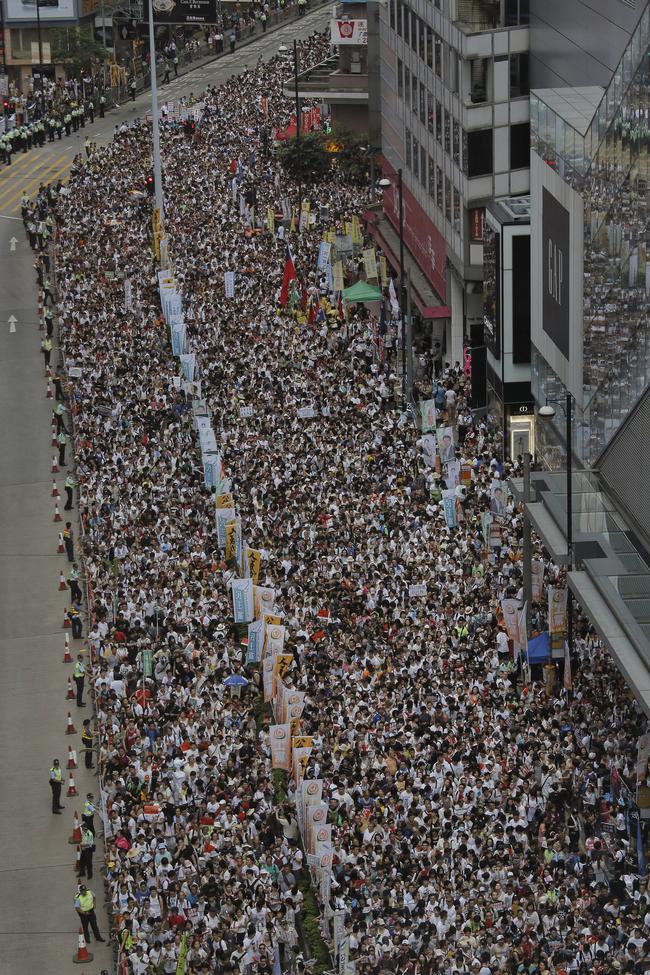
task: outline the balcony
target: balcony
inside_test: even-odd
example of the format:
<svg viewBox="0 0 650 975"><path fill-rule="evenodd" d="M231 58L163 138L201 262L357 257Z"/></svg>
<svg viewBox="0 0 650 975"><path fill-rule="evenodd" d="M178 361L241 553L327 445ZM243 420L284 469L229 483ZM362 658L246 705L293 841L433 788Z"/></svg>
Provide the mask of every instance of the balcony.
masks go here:
<svg viewBox="0 0 650 975"><path fill-rule="evenodd" d="M330 103L343 102L366 102L368 98L368 77L365 63L357 62L350 64L350 70L343 69L337 56L333 57L298 75L298 93L300 98L321 99ZM294 98L295 93L293 79L287 79L283 91L286 97Z"/></svg>

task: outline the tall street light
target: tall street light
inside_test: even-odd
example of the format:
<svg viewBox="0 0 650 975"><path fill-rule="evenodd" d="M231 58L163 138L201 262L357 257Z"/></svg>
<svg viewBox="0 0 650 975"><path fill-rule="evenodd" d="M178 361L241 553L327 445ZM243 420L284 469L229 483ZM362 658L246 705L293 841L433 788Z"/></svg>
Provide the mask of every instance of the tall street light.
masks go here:
<svg viewBox="0 0 650 975"><path fill-rule="evenodd" d="M538 410L539 416L545 419L552 419L555 415L555 408L550 404L554 403L564 412L566 421L566 483L567 505L567 644L570 655L573 650L573 600L572 593L568 580L568 573L573 569L573 526L572 503L572 468L573 396L567 391L564 403L558 400L551 400L547 399L545 405Z"/></svg>
<svg viewBox="0 0 650 975"><path fill-rule="evenodd" d="M402 168L400 167L397 172L398 180L397 185L399 214L398 218L399 234L399 304L401 323L402 394L404 405L406 405L407 384L406 365L406 309L404 279L404 217L403 194L403 183ZM383 177L379 182L379 186L383 189L389 188L393 185L391 180Z"/></svg>
<svg viewBox="0 0 650 975"><path fill-rule="evenodd" d="M164 216L164 210L162 184L158 98L155 43L153 9L152 0L148 0L149 32L150 68L151 80L152 132L153 140L153 166L155 205L161 222Z"/></svg>

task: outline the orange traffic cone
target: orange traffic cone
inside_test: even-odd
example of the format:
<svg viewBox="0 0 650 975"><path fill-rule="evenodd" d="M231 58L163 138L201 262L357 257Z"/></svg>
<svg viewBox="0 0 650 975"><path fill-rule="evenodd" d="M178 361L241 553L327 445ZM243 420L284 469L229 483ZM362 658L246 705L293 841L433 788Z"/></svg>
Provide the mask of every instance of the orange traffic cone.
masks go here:
<svg viewBox="0 0 650 975"><path fill-rule="evenodd" d="M59 472L59 468L56 455L53 455L52 461L51 472L53 473L57 473Z"/></svg>
<svg viewBox="0 0 650 975"><path fill-rule="evenodd" d="M71 714L69 711L67 716L66 735L76 734L77 733L72 720Z"/></svg>
<svg viewBox="0 0 650 975"><path fill-rule="evenodd" d="M67 590L67 586L64 575L62 569L60 572L60 578L58 587L59 591L65 591Z"/></svg>
<svg viewBox="0 0 650 975"><path fill-rule="evenodd" d="M89 962L93 960L93 955L88 950L84 937L82 928L80 927L79 931L77 952L73 957L73 963L78 964Z"/></svg>
<svg viewBox="0 0 650 975"><path fill-rule="evenodd" d="M59 510L58 503L55 502L55 509L53 521L57 523L62 521L62 517Z"/></svg>
<svg viewBox="0 0 650 975"><path fill-rule="evenodd" d="M81 867L81 847L77 844L76 851L74 869L76 874L79 875Z"/></svg>
<svg viewBox="0 0 650 975"><path fill-rule="evenodd" d="M51 496L56 498L60 497L60 495L57 484L55 479L53 479L52 484L52 494Z"/></svg>
<svg viewBox="0 0 650 975"><path fill-rule="evenodd" d="M76 769L77 767L76 752L69 745L68 754L67 769Z"/></svg>
<svg viewBox="0 0 650 975"><path fill-rule="evenodd" d="M64 655L63 662L67 664L73 662L70 651L70 640L68 635L66 634L65 638L64 649ZM66 615L66 619L68 623L70 622ZM65 622L64 625L65 628Z"/></svg>
<svg viewBox="0 0 650 975"><path fill-rule="evenodd" d="M75 810L74 814L73 823L73 831L71 836L68 841L70 845L76 845L80 843L82 838L82 833L77 811Z"/></svg>
<svg viewBox="0 0 650 975"><path fill-rule="evenodd" d="M67 629L71 628L71 622L68 616L66 611L64 611L63 629ZM72 658L70 657L68 644L66 644L66 652L63 659L63 663L73 663Z"/></svg>
<svg viewBox="0 0 650 975"><path fill-rule="evenodd" d="M71 700L75 698L75 693L72 685L72 681L70 676L68 676L67 683L67 692L66 699Z"/></svg>
<svg viewBox="0 0 650 975"><path fill-rule="evenodd" d="M78 793L75 785L74 778L72 772L70 772L68 784L67 793L66 792L67 797L71 797L78 796Z"/></svg>
<svg viewBox="0 0 650 975"><path fill-rule="evenodd" d="M60 533L59 532L57 553L59 554L63 554L65 550L64 542L62 533Z"/></svg>
<svg viewBox="0 0 650 975"><path fill-rule="evenodd" d="M46 396L46 398L51 399L53 398L53 394L51 384L48 377Z"/></svg>
<svg viewBox="0 0 650 975"><path fill-rule="evenodd" d="M58 443L56 429L56 424L57 423L53 422L51 427L52 435L51 440L52 446L58 446Z"/></svg>

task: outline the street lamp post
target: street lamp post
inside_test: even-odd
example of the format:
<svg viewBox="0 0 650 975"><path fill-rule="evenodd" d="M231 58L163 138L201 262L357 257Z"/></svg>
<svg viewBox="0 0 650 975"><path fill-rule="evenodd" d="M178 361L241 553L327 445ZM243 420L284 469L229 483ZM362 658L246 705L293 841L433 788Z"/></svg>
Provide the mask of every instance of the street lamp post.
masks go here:
<svg viewBox="0 0 650 975"><path fill-rule="evenodd" d="M298 75L299 71L299 59L297 41L295 38L293 44L294 91L295 95L296 131L296 136L298 147L298 154L300 154L301 120L301 111L300 104ZM298 184L298 227L300 223L302 200L302 192L301 181L299 177Z"/></svg>
<svg viewBox="0 0 650 975"><path fill-rule="evenodd" d="M44 115L44 102L43 93L44 89L43 80L43 59L42 36L40 12L40 0L36 0L37 29L38 39L39 65L39 86L41 91L42 101L41 110Z"/></svg>
<svg viewBox="0 0 650 975"><path fill-rule="evenodd" d="M398 180L397 186L398 194L398 217L399 239L399 297L398 302L401 320L401 349L402 371L402 395L404 406L406 406L407 391L406 360L407 347L406 340L406 309L404 279L404 217L403 194L403 180L402 167L397 170ZM385 177L379 181L379 185L383 190L393 185L391 180Z"/></svg>
<svg viewBox="0 0 650 975"><path fill-rule="evenodd" d="M159 113L158 104L156 59L153 12L153 5L152 0L148 0L149 32L152 120L153 154L154 191L155 199L155 205L162 222L164 214L160 146Z"/></svg>
<svg viewBox="0 0 650 975"><path fill-rule="evenodd" d="M567 644L570 655L573 650L573 598L571 589L568 582L568 573L573 569L573 537L572 470L573 398L570 392L566 392L565 402L547 399L545 406L539 409L539 416L550 419L554 417L555 411L551 403L558 405L564 411L566 423L566 474L567 512Z"/></svg>

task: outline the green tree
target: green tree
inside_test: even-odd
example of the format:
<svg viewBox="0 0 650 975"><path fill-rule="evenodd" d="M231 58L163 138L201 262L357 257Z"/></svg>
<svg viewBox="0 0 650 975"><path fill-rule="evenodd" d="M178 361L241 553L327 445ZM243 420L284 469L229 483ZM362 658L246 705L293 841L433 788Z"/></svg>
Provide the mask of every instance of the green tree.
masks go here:
<svg viewBox="0 0 650 975"><path fill-rule="evenodd" d="M347 182L362 185L368 183L370 170L370 157L367 138L357 136L347 130L334 130L331 139L341 145L341 151L335 155L336 164L340 173Z"/></svg>
<svg viewBox="0 0 650 975"><path fill-rule="evenodd" d="M49 34L51 47L52 62L65 64L67 77L74 78L89 73L97 63L102 63L107 55L106 49L94 39L92 28L73 26L52 29Z"/></svg>
<svg viewBox="0 0 650 975"><path fill-rule="evenodd" d="M278 147L278 156L284 169L291 178L306 185L312 182L316 182L324 178L330 170L331 163L323 134L319 132L310 132L300 137L286 140Z"/></svg>

